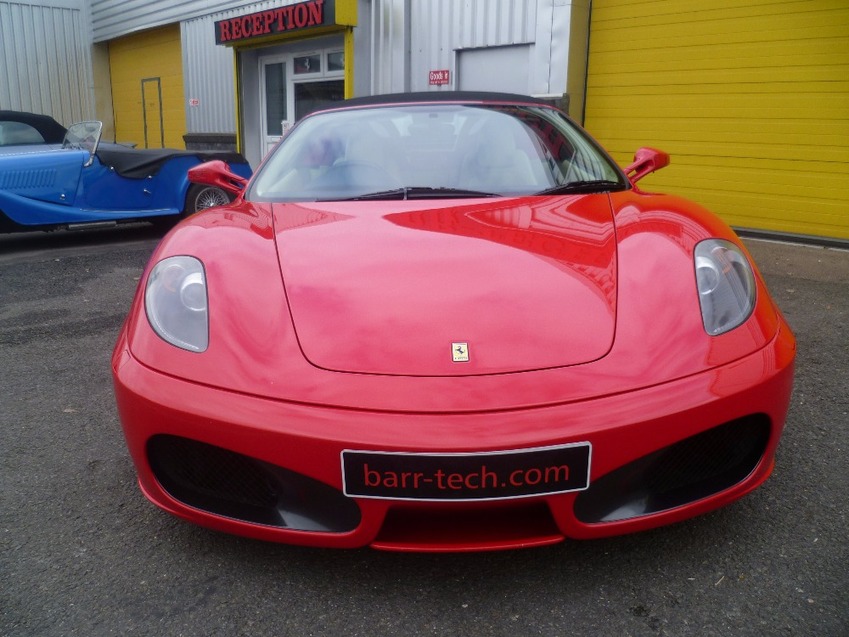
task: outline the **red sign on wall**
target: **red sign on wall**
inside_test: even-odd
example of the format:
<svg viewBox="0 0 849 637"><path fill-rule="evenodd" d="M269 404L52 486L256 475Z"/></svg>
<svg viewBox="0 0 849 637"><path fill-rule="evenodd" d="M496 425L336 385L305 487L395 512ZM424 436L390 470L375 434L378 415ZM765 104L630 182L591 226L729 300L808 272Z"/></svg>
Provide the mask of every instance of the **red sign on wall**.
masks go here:
<svg viewBox="0 0 849 637"><path fill-rule="evenodd" d="M232 43L252 38L279 34L289 31L294 31L317 27L327 26L335 23L335 0L305 0L297 3L215 22L215 32L216 44Z"/></svg>
<svg viewBox="0 0 849 637"><path fill-rule="evenodd" d="M429 85L448 85L450 82L450 70L446 69L440 70L431 70L429 73Z"/></svg>

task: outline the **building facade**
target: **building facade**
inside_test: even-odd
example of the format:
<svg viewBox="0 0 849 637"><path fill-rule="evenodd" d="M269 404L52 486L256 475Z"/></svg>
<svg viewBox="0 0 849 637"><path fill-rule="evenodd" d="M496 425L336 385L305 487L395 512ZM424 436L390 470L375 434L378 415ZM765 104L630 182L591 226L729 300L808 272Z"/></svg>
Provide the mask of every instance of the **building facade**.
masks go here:
<svg viewBox="0 0 849 637"><path fill-rule="evenodd" d="M353 96L423 90L500 90L548 97L562 101L566 95L573 108L580 109L583 101L589 0L274 0L263 2L189 2L178 4L156 0L144 4L94 0L91 13L95 57L109 68L111 95L100 100L112 103L115 140L144 146L238 147L255 166L292 123L320 104Z"/></svg>
<svg viewBox="0 0 849 637"><path fill-rule="evenodd" d="M314 107L346 97L408 91L493 90L542 96L562 105L625 164L640 145L654 145L671 153L673 165L645 180L646 187L681 194L708 206L736 227L849 240L849 4L839 0L757 0L743 5L733 0L628 0L219 0L16 0L0 0L0 65L9 81L0 84L0 107L52 114L64 124L93 117L104 121L106 138L143 147L239 148L254 167L287 128Z"/></svg>

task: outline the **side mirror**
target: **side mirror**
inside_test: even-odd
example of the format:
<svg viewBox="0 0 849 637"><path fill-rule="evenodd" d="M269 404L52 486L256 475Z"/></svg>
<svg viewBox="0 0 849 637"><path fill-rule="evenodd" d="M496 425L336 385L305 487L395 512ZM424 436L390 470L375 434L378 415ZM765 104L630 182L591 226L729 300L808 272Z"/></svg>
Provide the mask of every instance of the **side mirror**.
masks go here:
<svg viewBox="0 0 849 637"><path fill-rule="evenodd" d="M664 152L653 148L643 147L638 150L635 154L633 162L624 169L625 173L633 186L642 178L651 173L667 166L670 162L670 156Z"/></svg>
<svg viewBox="0 0 849 637"><path fill-rule="evenodd" d="M89 157L84 166L90 166L92 162L100 141L103 127L102 122L98 121L86 121L72 124L67 130L62 143L62 148L85 150L89 152Z"/></svg>
<svg viewBox="0 0 849 637"><path fill-rule="evenodd" d="M193 183L210 186L218 187L227 192L234 195L240 195L248 182L248 180L232 172L227 164L221 160L212 160L193 167L188 170L188 179Z"/></svg>

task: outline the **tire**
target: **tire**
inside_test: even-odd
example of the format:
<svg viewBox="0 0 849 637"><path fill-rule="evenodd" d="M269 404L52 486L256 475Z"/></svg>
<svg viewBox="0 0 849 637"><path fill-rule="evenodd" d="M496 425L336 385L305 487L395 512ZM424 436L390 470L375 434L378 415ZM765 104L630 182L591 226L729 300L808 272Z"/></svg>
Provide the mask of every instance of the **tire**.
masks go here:
<svg viewBox="0 0 849 637"><path fill-rule="evenodd" d="M205 209L230 203L234 199L227 192L222 189L217 187L198 184L193 184L188 188L183 216L188 216Z"/></svg>

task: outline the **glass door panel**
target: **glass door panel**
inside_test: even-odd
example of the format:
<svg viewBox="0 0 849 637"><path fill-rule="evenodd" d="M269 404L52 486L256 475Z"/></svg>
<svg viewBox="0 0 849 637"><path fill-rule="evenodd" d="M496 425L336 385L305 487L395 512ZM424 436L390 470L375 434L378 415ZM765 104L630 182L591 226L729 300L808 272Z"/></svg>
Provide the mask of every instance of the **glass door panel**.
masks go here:
<svg viewBox="0 0 849 637"><path fill-rule="evenodd" d="M344 79L338 80L329 80L305 82L298 82L294 84L295 100L295 119L299 120L311 112L330 103L344 100Z"/></svg>
<svg viewBox="0 0 849 637"><path fill-rule="evenodd" d="M263 77L263 98L262 102L264 111L263 124L263 157L273 146L291 125L288 114L287 73L285 62L263 61L262 65Z"/></svg>

